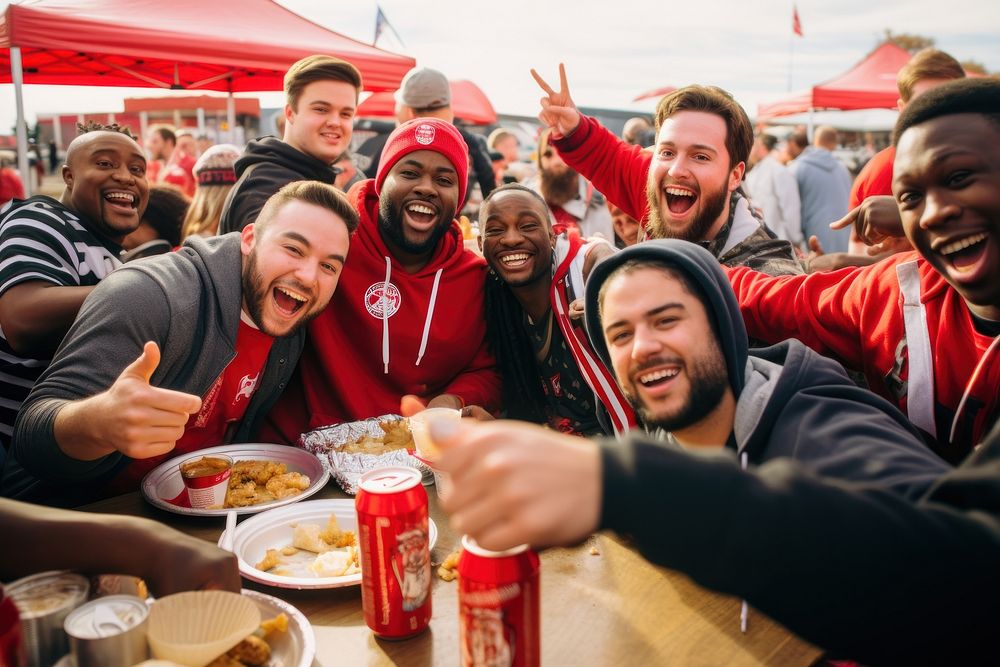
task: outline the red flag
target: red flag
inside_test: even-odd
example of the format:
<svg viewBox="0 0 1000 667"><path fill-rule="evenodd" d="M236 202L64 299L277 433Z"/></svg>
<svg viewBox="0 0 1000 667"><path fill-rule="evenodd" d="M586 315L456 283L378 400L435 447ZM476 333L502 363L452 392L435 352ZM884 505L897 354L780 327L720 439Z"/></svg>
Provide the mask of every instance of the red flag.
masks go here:
<svg viewBox="0 0 1000 667"><path fill-rule="evenodd" d="M801 38L803 35L802 28L801 24L797 10L797 6L793 5L793 14L792 25L793 33Z"/></svg>

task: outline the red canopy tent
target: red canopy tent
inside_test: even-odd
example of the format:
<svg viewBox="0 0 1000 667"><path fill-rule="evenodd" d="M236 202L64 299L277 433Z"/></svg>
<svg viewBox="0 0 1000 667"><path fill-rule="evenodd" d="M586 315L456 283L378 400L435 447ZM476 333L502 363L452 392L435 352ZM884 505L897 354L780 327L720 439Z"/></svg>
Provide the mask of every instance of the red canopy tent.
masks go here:
<svg viewBox="0 0 1000 667"><path fill-rule="evenodd" d="M335 55L351 62L361 71L366 91L396 90L404 74L416 64L412 58L387 52L333 32L299 16L269 0L47 0L28 0L9 5L0 23L0 83L14 83L17 95L19 136L22 132L21 83L105 86L134 86L234 92L281 90L284 71L299 58L316 53Z"/></svg>
<svg viewBox="0 0 1000 667"><path fill-rule="evenodd" d="M884 42L851 69L837 77L813 87L807 91L770 104L758 105L758 118L766 118L823 109L847 110L881 108L895 109L899 95L896 82L897 71L912 57L909 52L891 42Z"/></svg>
<svg viewBox="0 0 1000 667"><path fill-rule="evenodd" d="M497 120L497 114L485 93L473 81L463 80L449 80L451 91L451 107L455 117L473 124L484 125L494 124ZM361 117L390 118L395 117L395 103L393 93L389 92L380 92L372 95L359 105L357 115Z"/></svg>

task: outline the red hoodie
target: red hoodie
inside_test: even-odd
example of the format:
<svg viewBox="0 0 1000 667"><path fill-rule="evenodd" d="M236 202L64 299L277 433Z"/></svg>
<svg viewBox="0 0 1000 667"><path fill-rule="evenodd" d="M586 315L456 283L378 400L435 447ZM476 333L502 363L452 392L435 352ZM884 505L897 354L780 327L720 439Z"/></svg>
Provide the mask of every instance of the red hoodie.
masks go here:
<svg viewBox="0 0 1000 667"><path fill-rule="evenodd" d="M900 253L871 266L798 276L771 277L745 268L724 268L736 293L749 335L773 343L793 336L820 353L835 356L849 367L863 371L872 390L895 402L913 422L936 439L935 451L953 464L961 460L983 438L1000 411L1000 340L977 331L967 304L936 270L915 252ZM912 333L907 331L903 292L904 275L910 276L922 307L909 308L916 312ZM912 358L922 339L926 344L927 362L922 372L915 372L922 364ZM926 403L913 400L925 395Z"/></svg>
<svg viewBox="0 0 1000 667"><path fill-rule="evenodd" d="M298 367L302 383L300 391L292 384L271 413L271 422L289 442L295 442L301 432L327 425L398 412L402 395L411 393L428 399L444 393L460 396L465 402L495 409L499 404L500 382L493 356L487 349L483 296L486 267L485 260L464 249L461 230L456 222L443 237L426 267L409 275L388 250L378 230L378 200L372 179L357 184L348 195L360 215L360 225L352 238L349 255L335 293L328 307L309 326L309 335ZM382 319L383 290L389 265L388 318Z"/></svg>

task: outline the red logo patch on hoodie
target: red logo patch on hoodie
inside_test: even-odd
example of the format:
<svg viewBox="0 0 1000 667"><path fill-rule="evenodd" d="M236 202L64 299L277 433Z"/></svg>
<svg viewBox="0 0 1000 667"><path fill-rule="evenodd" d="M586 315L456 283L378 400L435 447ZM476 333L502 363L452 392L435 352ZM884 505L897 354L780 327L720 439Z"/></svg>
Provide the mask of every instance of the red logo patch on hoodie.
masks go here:
<svg viewBox="0 0 1000 667"><path fill-rule="evenodd" d="M398 311L401 304L401 295L397 287L390 282L379 281L371 285L367 290L365 296L365 305L370 315L379 320L391 317Z"/></svg>

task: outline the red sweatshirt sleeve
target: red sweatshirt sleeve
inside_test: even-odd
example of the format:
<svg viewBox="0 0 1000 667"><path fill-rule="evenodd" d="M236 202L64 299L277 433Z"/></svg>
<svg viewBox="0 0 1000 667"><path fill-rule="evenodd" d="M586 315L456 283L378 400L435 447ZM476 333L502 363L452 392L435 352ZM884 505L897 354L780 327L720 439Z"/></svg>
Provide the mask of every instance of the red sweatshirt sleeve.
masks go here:
<svg viewBox="0 0 1000 667"><path fill-rule="evenodd" d="M723 266L736 294L749 336L773 344L789 338L796 338L819 353L834 356L850 367L859 368L863 366L862 336L877 335L874 331L865 333L862 321L863 306L873 295L867 294L867 286L872 277L872 267L849 267L836 271L794 276L770 276L745 267L730 268ZM881 308L892 308L895 304L884 303Z"/></svg>
<svg viewBox="0 0 1000 667"><path fill-rule="evenodd" d="M647 206L646 183L652 156L640 147L627 144L601 125L595 118L581 115L581 121L576 130L568 137L554 138L552 142L565 162L591 182L607 199L645 226Z"/></svg>
<svg viewBox="0 0 1000 667"><path fill-rule="evenodd" d="M501 379L495 365L495 358L489 350L485 337L470 365L450 382L441 393L460 396L466 405L478 405L495 414L499 411L501 402Z"/></svg>

